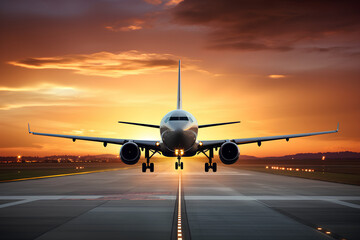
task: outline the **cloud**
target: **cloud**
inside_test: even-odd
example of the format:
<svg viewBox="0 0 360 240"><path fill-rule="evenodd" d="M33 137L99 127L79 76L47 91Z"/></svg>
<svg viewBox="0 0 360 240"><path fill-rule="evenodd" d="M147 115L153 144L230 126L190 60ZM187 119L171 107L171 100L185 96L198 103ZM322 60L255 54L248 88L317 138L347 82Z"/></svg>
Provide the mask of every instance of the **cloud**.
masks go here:
<svg viewBox="0 0 360 240"><path fill-rule="evenodd" d="M121 31L125 31L123 32L129 31L140 30L144 28L151 28L152 26L152 24L155 18L155 16L150 14L143 17L143 19L138 18L134 18L124 19L115 23L105 26L105 29L116 32Z"/></svg>
<svg viewBox="0 0 360 240"><path fill-rule="evenodd" d="M29 87L12 88L6 87L0 87L0 110L9 110L18 108L31 107L58 106L75 106L79 105L79 102L74 104L73 100L77 98L84 90L80 90L73 87L69 87L59 86L48 84L42 84L44 85Z"/></svg>
<svg viewBox="0 0 360 240"><path fill-rule="evenodd" d="M134 25L130 25L122 27L119 27L117 28L113 26L106 26L105 28L112 31L116 32L117 31L126 31L139 30L143 28L142 26L135 24Z"/></svg>
<svg viewBox="0 0 360 240"><path fill-rule="evenodd" d="M42 85L31 87L21 87L17 88L11 87L0 87L0 92L35 92L43 94L49 94L61 96L66 96L79 94L80 90L73 87L57 86L58 85L48 84L42 84Z"/></svg>
<svg viewBox="0 0 360 240"><path fill-rule="evenodd" d="M143 0L146 2L153 5L158 5L165 4L165 6L175 6L181 2L185 1L183 0Z"/></svg>
<svg viewBox="0 0 360 240"><path fill-rule="evenodd" d="M53 57L29 58L21 60L8 62L12 65L32 69L61 69L72 70L79 74L88 75L112 77L122 77L128 75L133 75L144 74L152 72L155 70L168 71L176 71L179 57L171 54L143 53L135 50L117 53L101 52L90 54L85 54L69 55ZM196 65L192 64L194 61L186 59L187 64L183 66L188 69L193 69L204 72L204 70L200 70Z"/></svg>
<svg viewBox="0 0 360 240"><path fill-rule="evenodd" d="M336 40L339 44L346 44L351 35L353 42L359 42L360 16L356 7L357 2L353 1L346 1L346 3L337 1L312 1L308 0L302 1L287 1L277 0L273 1L257 0L259 1L247 0L240 1L234 0L227 1L217 0L206 0L208 1L194 0L190 1L186 0L172 9L171 13L175 23L186 25L194 25L206 27L209 31L208 40L208 48L215 49L226 49L246 51L258 51L262 50L285 51L293 50L300 44L310 42L321 47L325 43L324 39Z"/></svg>
<svg viewBox="0 0 360 240"><path fill-rule="evenodd" d="M143 0L146 2L153 5L158 5L162 4L163 1L161 0Z"/></svg>
<svg viewBox="0 0 360 240"><path fill-rule="evenodd" d="M164 5L169 6L175 6L184 1L185 0L170 0Z"/></svg>
<svg viewBox="0 0 360 240"><path fill-rule="evenodd" d="M273 74L275 75L268 75L268 77L272 79L277 79L284 78L287 76L283 75L279 75Z"/></svg>

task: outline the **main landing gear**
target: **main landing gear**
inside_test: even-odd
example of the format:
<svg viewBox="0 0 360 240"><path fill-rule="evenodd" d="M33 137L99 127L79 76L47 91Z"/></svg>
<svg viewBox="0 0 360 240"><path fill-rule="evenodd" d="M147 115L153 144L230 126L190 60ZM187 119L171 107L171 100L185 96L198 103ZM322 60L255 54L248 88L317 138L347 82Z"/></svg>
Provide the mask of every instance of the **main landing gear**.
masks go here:
<svg viewBox="0 0 360 240"><path fill-rule="evenodd" d="M181 162L181 157L182 156L178 155L177 160L177 162L175 162L175 168L177 171L179 167L182 171L183 167L183 162Z"/></svg>
<svg viewBox="0 0 360 240"><path fill-rule="evenodd" d="M146 172L146 169L150 169L150 172L154 172L154 163L150 163L150 162L151 157L159 151L154 150L156 151L150 150L148 148L145 148L145 153L146 163L142 163L142 172ZM150 151L153 153L150 156Z"/></svg>
<svg viewBox="0 0 360 240"><path fill-rule="evenodd" d="M203 150L202 153L208 158L209 162L207 163L205 163L205 172L209 172L209 169L212 169L214 173L215 172L217 171L217 164L216 162L212 163L212 158L214 157L213 152L213 148L210 148L209 151L209 155L207 155Z"/></svg>

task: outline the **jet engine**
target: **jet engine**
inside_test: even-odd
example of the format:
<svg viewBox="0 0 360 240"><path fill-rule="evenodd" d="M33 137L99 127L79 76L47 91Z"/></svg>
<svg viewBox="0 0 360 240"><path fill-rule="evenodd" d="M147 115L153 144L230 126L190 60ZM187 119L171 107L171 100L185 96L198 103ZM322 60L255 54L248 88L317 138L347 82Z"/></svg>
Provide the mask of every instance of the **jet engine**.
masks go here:
<svg viewBox="0 0 360 240"><path fill-rule="evenodd" d="M222 144L219 151L219 156L222 163L227 164L232 164L236 162L238 160L240 153L238 146L235 143L231 142L226 142Z"/></svg>
<svg viewBox="0 0 360 240"><path fill-rule="evenodd" d="M120 151L120 156L122 161L126 164L131 165L135 164L139 161L141 153L139 148L137 144L132 142L126 142L122 147Z"/></svg>

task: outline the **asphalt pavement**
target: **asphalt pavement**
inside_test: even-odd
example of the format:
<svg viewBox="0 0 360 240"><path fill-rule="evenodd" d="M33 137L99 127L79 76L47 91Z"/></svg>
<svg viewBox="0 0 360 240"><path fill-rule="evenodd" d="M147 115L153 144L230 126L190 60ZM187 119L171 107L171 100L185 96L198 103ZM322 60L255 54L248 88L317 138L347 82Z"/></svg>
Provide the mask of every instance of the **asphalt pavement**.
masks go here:
<svg viewBox="0 0 360 240"><path fill-rule="evenodd" d="M161 160L155 161L155 173L141 173L141 164L114 171L4 183L0 183L0 239L177 239L293 239L360 239L360 186L333 183L243 170L238 166L226 166L219 163L217 173L204 173L204 162L186 157L180 179L179 172L174 169L174 160ZM174 234L179 226L183 226L180 234ZM182 202L181 213L176 212Z"/></svg>

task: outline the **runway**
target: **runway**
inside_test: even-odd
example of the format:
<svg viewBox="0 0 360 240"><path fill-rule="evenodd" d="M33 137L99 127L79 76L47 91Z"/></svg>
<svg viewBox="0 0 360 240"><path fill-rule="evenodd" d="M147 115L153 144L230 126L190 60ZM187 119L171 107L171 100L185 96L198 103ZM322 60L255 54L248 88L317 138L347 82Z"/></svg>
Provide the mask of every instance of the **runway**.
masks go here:
<svg viewBox="0 0 360 240"><path fill-rule="evenodd" d="M194 161L190 158L186 158L181 176L174 169L174 162L169 160L155 162L155 173L142 173L139 165L122 170L6 183L0 183L0 239L188 239L350 239L360 239L360 187L356 186L304 179L243 170L239 167L219 164L217 173L204 173L204 162Z"/></svg>

